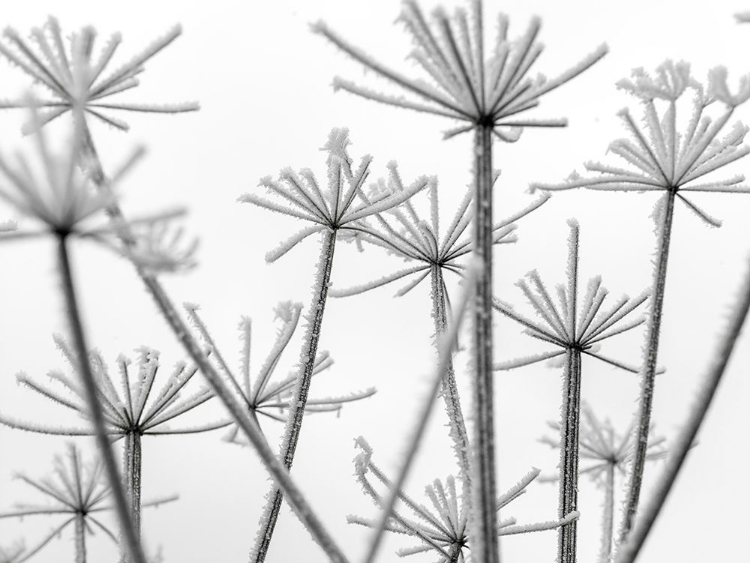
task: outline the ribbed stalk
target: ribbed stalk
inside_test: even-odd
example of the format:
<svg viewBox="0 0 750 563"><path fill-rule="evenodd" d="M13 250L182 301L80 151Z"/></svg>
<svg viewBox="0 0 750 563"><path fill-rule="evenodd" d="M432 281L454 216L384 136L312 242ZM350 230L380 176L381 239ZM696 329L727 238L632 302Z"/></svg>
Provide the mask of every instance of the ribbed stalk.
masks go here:
<svg viewBox="0 0 750 563"><path fill-rule="evenodd" d="M599 563L610 563L612 552L612 546L614 526L614 499L615 477L615 462L613 461L607 464L604 483L605 489L605 497L603 511L601 544L599 558Z"/></svg>
<svg viewBox="0 0 750 563"><path fill-rule="evenodd" d="M561 519L577 509L579 446L581 379L581 353L579 349L569 348L566 353L566 359L563 395L562 420L560 425L561 437L560 484L558 517ZM576 559L577 527L577 521L573 520L558 529L558 563L575 563Z"/></svg>
<svg viewBox="0 0 750 563"><path fill-rule="evenodd" d="M497 535L495 445L494 432L494 404L492 361L492 225L492 126L480 122L475 129L474 146L475 199L474 234L474 255L481 260L481 271L476 280L474 304L473 342L474 354L473 393L474 415L474 433L473 440L474 456L472 486L472 557L478 563L499 563L499 544Z"/></svg>
<svg viewBox="0 0 750 563"><path fill-rule="evenodd" d="M654 386L667 273L667 269L676 194L676 188L667 192L662 222L659 229L657 254L649 316L646 334L645 354L641 372L641 385L635 434L633 459L625 502L625 509L620 536L621 543L631 530L638 507L648 446L648 440L653 404Z"/></svg>
<svg viewBox="0 0 750 563"><path fill-rule="evenodd" d="M442 383L442 396L444 400L450 426L450 436L454 443L454 450L458 459L461 480L465 487L470 484L470 459L469 440L461 405L452 360L449 360L445 378ZM444 291L444 285L442 271L438 265L433 265L431 269L431 287L432 313L435 329L435 346L438 346L439 338L445 331L447 327L446 298Z"/></svg>
<svg viewBox="0 0 750 563"><path fill-rule="evenodd" d="M286 427L280 450L280 457L287 469L291 468L294 458L315 363L333 262L336 238L336 231L326 231L317 268L316 283L313 290L313 303L307 317L308 323L301 356L302 369L296 383ZM282 504L283 496L281 489L274 487L268 498L261 525L251 557L255 563L262 563L265 559Z"/></svg>
<svg viewBox="0 0 750 563"><path fill-rule="evenodd" d="M86 548L84 515L80 513L76 515L74 524L75 544L75 563L86 563L87 555Z"/></svg>
<svg viewBox="0 0 750 563"><path fill-rule="evenodd" d="M58 255L62 285L67 307L67 314L76 354L79 372L94 429L97 446L102 459L107 477L111 487L115 510L119 519L125 545L125 560L137 563L146 563L131 517L126 497L109 440L97 387L90 365L87 345L80 316L75 285L69 259L66 233L58 233Z"/></svg>
<svg viewBox="0 0 750 563"><path fill-rule="evenodd" d="M141 460L142 453L141 434L136 430L131 430L125 435L124 458L124 475L130 509L132 516L134 529L140 539L141 533Z"/></svg>

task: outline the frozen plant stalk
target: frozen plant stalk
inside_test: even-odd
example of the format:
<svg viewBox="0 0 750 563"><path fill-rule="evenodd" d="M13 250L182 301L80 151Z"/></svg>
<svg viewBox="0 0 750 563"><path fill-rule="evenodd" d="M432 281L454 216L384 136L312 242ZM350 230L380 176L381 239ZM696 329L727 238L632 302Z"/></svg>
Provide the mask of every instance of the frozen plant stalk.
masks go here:
<svg viewBox="0 0 750 563"><path fill-rule="evenodd" d="M267 254L267 261L272 262L285 254L304 239L317 233L323 233L323 241L316 271L312 302L307 317L307 324L300 360L300 368L295 384L285 431L280 448L280 458L286 468L291 469L302 424L311 380L315 369L317 351L333 264L335 246L339 231L369 216L386 211L400 204L427 186L427 180L422 178L404 190L384 191L371 200L363 193L363 185L369 173L371 157L365 156L355 171L346 147L350 144L347 129L333 129L324 148L327 153L328 183L324 192L309 168L296 173L290 169L282 170L279 181L266 177L260 183L286 203L280 204L253 194L245 194L239 200L277 212L309 221L312 225L304 229ZM275 487L270 493L252 555L254 562L261 563L265 559L284 496L279 488Z"/></svg>
<svg viewBox="0 0 750 563"><path fill-rule="evenodd" d="M524 279L517 283L542 322L528 319L515 312L513 308L499 301L495 301L495 309L526 327L526 333L535 338L556 346L558 350L495 365L495 369L509 369L555 358L562 358L564 370L562 405L560 419L560 478L559 517L563 518L576 510L578 489L582 367L582 356L587 355L634 373L637 369L601 355L598 351L598 343L641 325L644 319L640 317L620 324L623 319L646 301L648 294L644 293L634 299L624 296L609 310L601 309L608 292L602 287L600 277L589 280L587 291L579 311L578 273L579 265L579 226L575 220L569 220L570 230L567 272L567 286L557 286L559 304L555 304L548 290L536 271L528 273L533 289ZM560 529L558 536L558 563L576 563L577 521L572 521Z"/></svg>

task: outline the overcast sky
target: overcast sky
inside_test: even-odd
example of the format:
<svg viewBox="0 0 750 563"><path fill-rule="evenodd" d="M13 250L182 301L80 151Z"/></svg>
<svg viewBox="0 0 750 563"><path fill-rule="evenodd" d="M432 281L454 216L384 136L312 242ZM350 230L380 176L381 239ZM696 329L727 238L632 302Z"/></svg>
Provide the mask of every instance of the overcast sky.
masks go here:
<svg viewBox="0 0 750 563"><path fill-rule="evenodd" d="M117 30L124 35L120 62L180 22L185 34L147 65L139 87L121 98L152 103L198 100L202 111L182 116L123 115L132 127L127 135L95 124L94 137L106 167L117 165L137 144L145 144L150 154L121 187L123 208L130 216L179 204L189 207L188 231L201 239L198 271L164 280L175 302L196 301L224 354L236 366L240 347L235 326L243 314L254 318L253 375L276 337L273 307L287 299L308 305L319 241L311 238L274 265L265 265L264 254L300 228L294 221L236 201L243 192L259 192L258 179L286 167L308 167L325 178L325 155L319 151L332 127L349 127L352 157L373 156L373 177L385 176L387 162L396 159L407 183L420 174L438 175L444 216L448 219L471 179L469 135L442 142L441 132L455 125L448 120L381 106L330 89L334 75L389 89L307 29L318 18L386 63L408 71L409 38L395 22L400 1L327 0L126 2L32 0L7 7L2 21L25 36L52 13L69 32L91 23L104 39ZM502 171L497 190L496 216L508 216L534 199L525 191L530 181L559 181L587 161L604 159L608 142L625 135L615 113L638 105L613 86L636 66L651 70L667 58L689 61L702 82L712 65L727 65L732 84L749 71L750 26L737 26L732 15L749 7L729 0L707 4L640 0L625 2L486 1L486 21L501 9L511 16L510 36L522 34L533 14L543 17L541 40L547 47L534 69L554 77L605 41L611 53L585 74L543 100L534 117L569 117L568 129L527 131L516 145L495 146L496 164ZM313 384L312 395L340 394L373 386L380 392L364 403L348 405L339 417L323 414L305 419L293 473L348 555L357 560L368 531L346 525L346 514L375 515L353 476L354 437L367 437L383 470L393 474L433 364L429 294L426 285L394 301L397 285L345 300L330 300L320 347L330 351L336 364ZM161 546L167 562L246 561L269 482L253 452L221 441L222 431L200 436L144 438L144 499L179 492L180 502L144 512L144 533L149 550ZM655 420L658 432L671 439L686 415L725 320L750 248L747 223L750 195L701 196L704 209L725 222L721 229L708 228L682 206L677 211L668 282L660 362L669 370L657 380ZM642 562L737 561L746 551L750 411L747 407L750 345L746 336L740 344L695 450L643 554ZM568 217L581 223L581 279L600 275L613 297L638 294L649 284L654 241L651 194L560 193L518 227L519 243L496 252L497 294L531 314L514 282L534 267L551 284L564 282ZM19 418L58 424L77 422L63 407L38 398L14 382L19 370L39 377L65 365L50 336L66 330L52 244L42 240L3 245L0 294L0 410ZM103 249L82 241L73 247L90 341L110 362L144 344L161 350L165 373L184 357L127 263ZM499 489L506 490L534 466L552 474L557 454L536 441L559 414L560 369L541 366L497 375ZM16 470L38 477L50 472L52 456L65 450L65 440L0 428L0 512L19 502L38 502L38 494L11 477ZM637 381L631 375L592 361L584 363L584 398L623 431L636 407ZM455 472L442 410L437 409L408 489L420 501L424 485ZM396 271L402 263L373 249L361 254L341 244L332 283L342 288ZM289 511L283 511L269 556L272 562L325 559ZM502 514L526 523L553 519L558 508L555 484L534 484ZM581 483L580 561L595 560L602 492L585 478ZM555 532L503 540L503 552L509 562L555 560ZM31 546L59 521L42 517L0 522L0 547L23 535ZM497 320L497 360L538 352L539 347L506 320ZM0 112L0 151L30 146L20 136L21 114ZM637 364L643 340L636 332L605 345L606 354ZM0 98L14 98L29 84L21 71L1 62ZM73 560L72 529L33 559L40 563ZM113 560L112 544L100 534L92 542L91 561ZM281 362L280 373L287 373L297 361L301 329ZM222 417L219 405L210 405L189 419L197 423ZM392 561L395 549L416 544L398 538L387 543L381 560ZM0 220L15 219L13 210L1 207ZM55 135L65 135L67 120L52 127ZM280 426L267 424L272 445ZM748 108L740 108L736 118L748 122ZM745 171L740 163L720 178ZM77 439L90 455L94 444Z"/></svg>

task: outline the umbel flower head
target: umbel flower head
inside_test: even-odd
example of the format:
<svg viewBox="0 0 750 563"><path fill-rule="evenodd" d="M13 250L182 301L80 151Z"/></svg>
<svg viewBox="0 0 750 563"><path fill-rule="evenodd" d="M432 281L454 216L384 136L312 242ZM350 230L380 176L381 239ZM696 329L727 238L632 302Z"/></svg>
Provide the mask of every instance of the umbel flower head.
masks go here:
<svg viewBox="0 0 750 563"><path fill-rule="evenodd" d="M297 375L296 371L275 382L271 381L277 366L296 329L301 315L302 304L282 301L275 309L277 319L281 321L281 326L277 334L276 341L258 372L255 381L251 384L251 343L252 325L250 317L243 317L238 326L241 343L240 366L240 378L237 377L216 345L206 326L198 314L198 307L193 304L185 304L190 320L198 330L209 349L210 354L238 394L253 418L257 421L259 415L281 422L286 422L284 415L290 406ZM340 412L343 403L364 399L376 392L372 388L345 396L316 399L308 399L305 408L305 412ZM313 375L317 375L330 367L333 361L325 350L316 356ZM239 428L233 424L227 441L240 443Z"/></svg>
<svg viewBox="0 0 750 563"><path fill-rule="evenodd" d="M444 483L438 480L426 487L425 493L431 504L431 508L418 503L406 494L399 492L399 499L414 515L414 519L405 517L394 510L385 529L392 532L414 537L422 541L418 546L399 550L397 554L401 557L426 552L437 552L440 556L437 563L449 563L469 560L466 552L469 548L468 510L459 494L453 477L449 476ZM355 457L355 474L365 493L378 507L382 507L385 498L377 491L376 482L390 490L392 482L372 460L373 450L364 438L360 437L355 442L362 452ZM514 517L501 521L498 526L497 535L502 536L554 529L576 519L579 513L571 513L563 519L526 525L517 525ZM539 469L533 469L514 486L497 499L496 510L500 510L525 493L526 488L539 474ZM373 528L377 523L358 516L348 516L347 522Z"/></svg>
<svg viewBox="0 0 750 563"><path fill-rule="evenodd" d="M0 198L24 215L42 222L49 231L66 234L85 231L81 224L103 211L114 202L114 195L109 189L98 190L88 173L87 163L83 156L81 132L76 128L73 136L62 153L54 154L50 149L45 135L41 130L41 122L34 101L28 101L27 107L31 104L31 120L37 152L35 158L42 166L36 166L24 153L17 153L14 164L4 155L0 154Z"/></svg>
<svg viewBox="0 0 750 563"><path fill-rule="evenodd" d="M34 555L65 530L71 524L75 526L77 550L83 550L85 555L85 536L101 531L115 543L119 544L118 535L99 519L100 514L114 509L110 504L111 488L105 476L102 463L98 459L92 463L85 465L77 448L69 443L67 457L55 456L53 476L36 479L20 473L15 477L46 497L46 502L35 504L29 503L17 504L15 510L0 513L0 518L18 518L22 519L41 515L62 517L66 519L34 547L24 552L20 559L9 559L14 563L25 561ZM147 502L142 506L156 506L177 500L177 496L170 496Z"/></svg>
<svg viewBox="0 0 750 563"><path fill-rule="evenodd" d="M266 255L266 261L272 262L278 259L307 237L325 230L335 231L345 229L361 220L396 207L427 186L427 177L418 178L412 185L403 189L385 190L368 199L362 188L368 176L372 156L363 157L358 168L354 170L346 147L350 144L347 128L335 128L330 132L328 141L321 150L327 152L327 187L321 188L312 171L304 168L298 174L289 168L283 169L277 182L269 177L262 178L259 184L281 199L281 203L252 194L244 194L239 200L290 216L308 221L313 224L296 234Z"/></svg>
<svg viewBox="0 0 750 563"><path fill-rule="evenodd" d="M567 284L556 286L559 304L555 304L549 291L536 270L532 270L527 276L531 284L522 279L516 282L536 313L538 320L532 320L518 313L509 305L495 299L493 307L501 313L526 327L525 333L532 337L556 346L557 350L496 364L495 369L511 369L562 356L570 349L574 349L612 365L637 374L638 369L601 355L598 351L598 345L601 341L635 328L645 322L642 317L620 323L648 299L649 293L645 292L633 299L624 296L608 309L601 309L609 291L602 287L600 276L589 280L587 290L579 310L578 275L578 252L579 228L576 220L569 220L570 232L567 277Z"/></svg>
<svg viewBox="0 0 750 563"><path fill-rule="evenodd" d="M610 467L617 471L622 477L626 475L633 437L633 423L622 433L616 432L609 418L602 421L598 418L589 404L582 402L581 408L580 447L580 458L582 463L579 467L579 475L586 475L596 483L603 484L603 478ZM647 459L654 460L665 457L667 453L665 446L665 438L654 435L652 426L652 432L648 442L648 450ZM548 422L549 427L558 433L555 437L545 436L539 440L557 450L560 446L559 433L560 427L558 422ZM540 477L540 481L553 481L559 479L558 475L546 477Z"/></svg>
<svg viewBox="0 0 750 563"><path fill-rule="evenodd" d="M12 64L18 67L51 94L51 98L40 101L40 106L47 108L41 118L42 126L76 107L91 116L120 130L128 130L128 124L109 114L110 110L153 113L176 113L199 110L199 105L194 102L166 105L111 102L110 97L138 86L137 76L144 71L143 65L177 38L181 33L181 27L177 24L167 34L153 42L127 62L106 73L122 39L119 33L113 34L99 52L95 55L96 30L90 26L70 35L68 46L64 40L58 21L51 16L43 28L34 28L31 33L32 43L25 41L16 30L7 27L4 34L7 44L0 43L0 53ZM24 102L0 101L0 108L14 108L25 107Z"/></svg>
<svg viewBox="0 0 750 563"><path fill-rule="evenodd" d="M356 60L408 93L413 99L381 93L340 78L335 78L334 87L365 98L392 105L460 120L469 123L447 132L446 137L468 131L479 124L492 126L494 134L504 141L517 141L523 127L557 127L567 125L564 119L530 119L518 115L537 106L542 95L564 84L587 69L607 53L607 47L603 45L565 72L550 80L540 74L533 78L529 76L530 69L544 48L536 39L542 22L538 18L533 18L525 34L514 41L508 38L508 17L499 15L497 39L493 45L485 46L483 9L481 0L470 0L470 16L464 8L457 8L451 18L441 6L433 12L433 26L429 25L427 19L415 0L405 0L400 19L413 40L414 48L410 57L424 73L427 81L391 69L354 46L322 22L316 23L312 28Z"/></svg>
<svg viewBox="0 0 750 563"><path fill-rule="evenodd" d="M197 367L178 362L160 391L155 393L154 383L160 370L159 352L145 347L140 349L134 366L133 361L122 354L116 360L117 375L113 375L98 351L90 352L90 363L96 379L108 433L117 438L133 433L144 435L186 434L208 431L228 426L229 422L223 421L181 428L170 427L169 423L210 400L214 396L208 388L201 388L188 397L184 397L184 390L197 371ZM71 377L60 371L52 371L47 374L51 380L61 386L67 392L44 385L22 372L17 377L19 382L39 394L74 411L84 419L89 420L89 408L83 391L76 376ZM19 429L40 433L64 435L93 435L93 428L50 427L30 422L16 420L0 413L0 423ZM76 372L78 363L73 352L61 338L56 335L55 342L72 369Z"/></svg>
<svg viewBox="0 0 750 563"><path fill-rule="evenodd" d="M405 278L414 278L397 292L396 296L404 296L429 276L431 268L436 267L462 276L465 268L459 260L472 251L472 236L464 236L473 216L472 200L474 192L472 188L467 191L445 233L441 235L440 229L437 179L431 178L427 190L429 201L429 220L421 216L413 198L383 214L378 214L372 218L351 227L346 236L359 244L363 242L384 248L390 253L416 265L401 269L380 279L348 289L333 289L328 293L336 298L359 294ZM493 245L515 242L513 222L523 217L546 202L548 198L543 197L516 214L495 224L493 228ZM378 184L381 190L401 191L405 190L395 163L391 161L388 165L389 173L387 183L382 178ZM443 294L447 296L448 292L443 286Z"/></svg>
<svg viewBox="0 0 750 563"><path fill-rule="evenodd" d="M719 226L720 222L701 209L688 198L687 194L707 192L750 193L750 187L740 185L746 179L740 173L723 180L701 180L707 175L747 155L750 151L750 147L742 144L749 128L737 122L723 138L719 136L737 106L750 99L750 75L743 78L737 93L732 94L727 84L727 70L721 66L709 71L707 90L691 76L689 64L668 61L658 67L653 77L641 69L633 70L633 79L617 82L619 87L641 100L644 114L643 125L639 126L627 108L618 112L632 138L616 139L607 150L626 162L627 168L596 162L587 162L584 167L594 175L584 178L574 172L566 182L558 184L533 183L529 188L553 191L582 187L598 190L672 193L702 220L713 226ZM677 115L683 103L692 105L691 115L684 129ZM710 116L708 109L719 105L723 110L716 116ZM688 102L685 98L691 94L693 99Z"/></svg>

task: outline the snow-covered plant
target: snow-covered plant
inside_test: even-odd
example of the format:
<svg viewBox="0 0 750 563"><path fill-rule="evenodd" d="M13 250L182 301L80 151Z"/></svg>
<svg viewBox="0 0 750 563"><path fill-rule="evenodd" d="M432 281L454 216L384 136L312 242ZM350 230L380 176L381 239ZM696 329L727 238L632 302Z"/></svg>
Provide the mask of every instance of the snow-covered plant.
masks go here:
<svg viewBox="0 0 750 563"><path fill-rule="evenodd" d="M578 483L582 371L582 355L588 355L636 374L637 369L601 355L597 349L600 342L644 324L643 318L620 322L647 300L648 294L644 293L634 299L625 296L609 309L601 309L608 292L601 284L601 277L590 279L584 299L579 299L579 226L575 220L569 220L570 231L567 270L567 285L557 285L559 303L555 304L549 291L535 270L528 274L533 290L524 279L517 283L541 321L531 320L515 312L513 308L496 299L495 304L496 309L525 327L528 335L553 345L559 349L518 360L496 364L495 369L509 369L563 356L564 380L562 388L562 398L560 430L560 472L559 518L577 510ZM563 563L574 563L576 559L577 526L574 520L560 529L558 540L558 562Z"/></svg>
<svg viewBox="0 0 750 563"><path fill-rule="evenodd" d="M184 389L196 373L198 368L179 362L168 376L161 390L157 394L153 385L160 370L159 351L143 347L137 351L136 370L131 359L122 354L116 359L117 373L114 377L98 350L90 351L89 360L96 383L107 433L116 439L124 439L123 476L136 532L140 535L142 474L142 451L141 440L144 435L166 435L199 433L226 427L230 422L222 421L173 429L169 423L198 407L213 397L211 390L203 387L185 398ZM68 344L57 335L54 340L76 376L71 377L58 370L48 372L49 378L60 386L60 390L46 386L23 372L17 376L19 382L42 396L74 411L85 420L90 420L89 408L85 394L78 382L78 361ZM0 422L14 428L40 433L73 436L95 435L91 427L52 427L29 421L19 421L0 414Z"/></svg>
<svg viewBox="0 0 750 563"><path fill-rule="evenodd" d="M398 491L398 499L413 513L415 518L409 518L394 510L387 523L387 531L412 536L422 541L418 546L399 550L399 556L436 551L440 556L439 563L453 563L467 561L467 552L470 548L468 529L468 510L465 496L458 493L454 476L449 476L444 483L438 479L426 487L425 493L431 504L430 508L416 502L402 491ZM361 451L354 459L355 475L365 494L381 509L385 501L377 488L393 489L393 483L372 460L373 450L364 438L358 437L355 442ZM574 521L578 516L578 512L571 512L559 520L521 525L517 525L514 517L499 521L497 535L502 536L554 529ZM498 497L495 505L497 513L526 492L526 488L539 474L541 470L533 469L513 487ZM346 521L375 529L378 523L358 516L349 516Z"/></svg>
<svg viewBox="0 0 750 563"><path fill-rule="evenodd" d="M250 317L242 317L238 326L241 344L240 363L240 377L237 376L223 356L198 313L198 306L194 304L185 304L190 320L196 327L209 348L210 353L241 398L253 419L259 424L259 417L266 417L279 422L285 422L284 414L289 412L294 385L297 378L296 370L278 381L271 381L281 358L296 330L300 319L302 308L301 304L288 301L278 304L275 310L276 318L282 322L277 334L275 342L257 373L254 383L251 382L252 323ZM344 404L366 398L374 394L376 389L371 388L344 396L310 399L305 403L305 412L339 412ZM326 350L317 354L312 376L317 375L328 369L334 362ZM245 444L239 433L239 427L233 423L227 441Z"/></svg>
<svg viewBox="0 0 750 563"><path fill-rule="evenodd" d="M23 551L20 559L9 559L15 562L26 561L57 537L70 525L74 525L75 551L75 563L83 563L87 562L86 536L94 534L96 530L101 531L115 543L119 544L118 535L99 519L98 514L112 510L112 490L105 475L103 466L100 460L84 465L77 448L69 443L67 457L56 456L54 462L54 471L51 477L33 478L21 473L17 474L16 478L44 495L46 503L19 503L14 510L0 513L0 518L23 518L42 515L64 516L65 521L55 528L31 549ZM146 502L143 507L157 506L178 499L173 495Z"/></svg>
<svg viewBox="0 0 750 563"><path fill-rule="evenodd" d="M350 143L347 129L333 129L323 149L327 154L327 185L322 189L312 171L307 168L296 173L290 169L282 170L278 182L266 177L261 180L261 185L282 200L281 204L254 194L244 194L239 200L293 217L313 223L267 254L267 262L274 262L307 237L317 233L324 233L312 291L313 296L306 320L307 326L300 358L300 370L296 380L285 431L280 448L280 456L287 468L291 468L299 436L311 381L316 365L317 351L333 265L335 246L339 232L369 217L396 207L427 186L427 178L420 178L407 188L382 191L370 199L364 194L363 187L368 176L372 156L364 156L356 170L346 148ZM253 552L253 560L257 563L264 561L281 506L283 496L281 490L275 487L269 496Z"/></svg>
<svg viewBox="0 0 750 563"><path fill-rule="evenodd" d="M695 204L686 194L701 193L750 193L750 187L742 185L745 175L737 174L722 180L711 180L703 177L746 156L750 151L750 146L742 144L749 128L738 122L722 139L720 134L740 104L750 99L750 78L745 79L737 94L731 94L727 85L727 71L722 66L709 71L707 89L691 76L689 64L668 60L658 67L653 77L641 69L633 70L633 80L623 79L617 86L639 99L643 106L644 126L640 128L627 108L618 112L632 138L615 140L607 149L625 162L626 168L590 161L584 166L593 176L586 178L574 173L562 184L533 183L530 188L552 191L583 187L595 190L660 193L652 215L656 223L657 245L648 325L641 368L641 389L633 459L622 531L623 538L630 531L639 504L651 416L669 255L676 202L680 201L706 224L717 228L721 223ZM688 106L691 115L686 125L677 117L684 104Z"/></svg>

